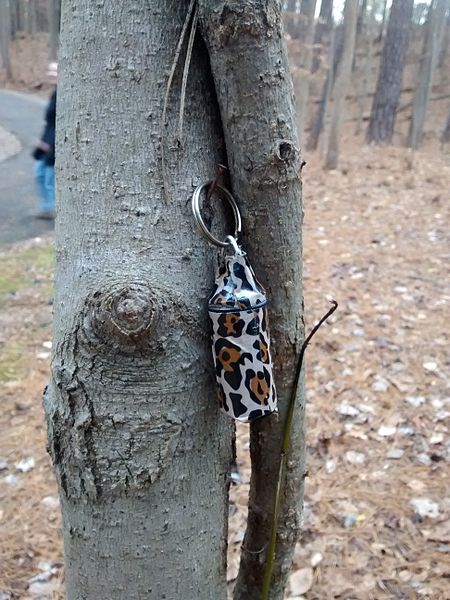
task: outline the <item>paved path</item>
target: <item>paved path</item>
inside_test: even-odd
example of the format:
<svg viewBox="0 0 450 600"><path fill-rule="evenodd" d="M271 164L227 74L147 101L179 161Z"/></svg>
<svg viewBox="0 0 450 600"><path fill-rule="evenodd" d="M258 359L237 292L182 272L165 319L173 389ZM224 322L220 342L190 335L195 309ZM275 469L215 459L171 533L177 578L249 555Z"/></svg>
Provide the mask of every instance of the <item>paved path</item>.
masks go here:
<svg viewBox="0 0 450 600"><path fill-rule="evenodd" d="M0 245L38 236L53 230L53 223L33 218L33 213L37 211L38 204L33 174L33 167L34 161L31 156L32 145L40 135L43 127L43 119L46 103L45 99L30 95L10 91L0 90L0 125L15 135L20 141L22 149L18 154L0 163Z"/></svg>

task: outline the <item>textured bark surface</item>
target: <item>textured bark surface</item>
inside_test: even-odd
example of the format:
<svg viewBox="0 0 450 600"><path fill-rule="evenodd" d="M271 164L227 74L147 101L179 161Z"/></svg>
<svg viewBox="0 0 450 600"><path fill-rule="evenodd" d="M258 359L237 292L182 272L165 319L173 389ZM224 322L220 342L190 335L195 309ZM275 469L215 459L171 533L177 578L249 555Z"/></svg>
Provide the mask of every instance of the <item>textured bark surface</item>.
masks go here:
<svg viewBox="0 0 450 600"><path fill-rule="evenodd" d="M286 14L285 18L286 24L286 32L294 39L298 37L299 28L298 5L298 0L288 0L285 4L285 8Z"/></svg>
<svg viewBox="0 0 450 600"><path fill-rule="evenodd" d="M303 134L307 116L307 111L309 95L310 79L310 74L312 66L315 19L314 19L316 4L316 0L310 0L305 6L302 15L304 19L301 31L301 37L302 49L299 58L298 68L295 87L296 109L298 122L298 131L300 142L303 145Z"/></svg>
<svg viewBox="0 0 450 600"><path fill-rule="evenodd" d="M313 117L308 138L306 145L307 150L312 151L316 150L318 146L320 136L323 129L326 114L333 84L335 77L335 66L339 48L336 44L340 41L336 39L339 31L333 27L330 34L330 41L328 55L328 70L327 75L323 83L319 102L316 110L316 114Z"/></svg>
<svg viewBox="0 0 450 600"><path fill-rule="evenodd" d="M442 143L446 143L450 142L450 111L449 111L444 129L441 136L441 141Z"/></svg>
<svg viewBox="0 0 450 600"><path fill-rule="evenodd" d="M415 150L418 147L422 139L427 107L432 85L433 79L437 64L443 36L445 23L445 15L447 7L447 0L433 0L430 10L422 56L418 73L416 89L414 96L412 114L408 136L408 146Z"/></svg>
<svg viewBox="0 0 450 600"><path fill-rule="evenodd" d="M333 28L333 0L322 0L320 10L318 21L315 28L314 40L313 59L311 70L314 74L320 66L326 55L326 46L330 46L330 35Z"/></svg>
<svg viewBox="0 0 450 600"><path fill-rule="evenodd" d="M414 0L393 0L381 61L380 69L367 132L367 143L390 144L393 136L397 110L400 98L402 78L408 48Z"/></svg>
<svg viewBox="0 0 450 600"><path fill-rule="evenodd" d="M11 34L10 11L9 0L1 0L0 5L0 53L2 60L3 68L5 69L7 81L12 79L12 72L9 49Z"/></svg>
<svg viewBox="0 0 450 600"><path fill-rule="evenodd" d="M187 89L184 140L174 143L182 67L177 70L164 131L170 203L166 205L161 168L161 121L167 77L189 3L176 0L113 2L109 0L67 0L63 3L57 133L57 260L52 377L45 399L50 448L59 482L63 519L68 600L226 599L225 563L227 531L227 495L231 449L231 420L219 412L211 366L206 301L212 283L214 252L196 232L189 203L193 188L215 174L217 162L224 162L222 132L206 50L198 36L195 43Z"/></svg>
<svg viewBox="0 0 450 600"><path fill-rule="evenodd" d="M233 192L242 210L244 227L244 245L261 281L268 291L270 321L274 355L275 375L279 399L279 414L255 422L251 427L251 451L252 467L248 523L234 596L236 600L259 600L277 477L282 429L294 375L294 365L303 335L301 269L301 226L302 216L300 171L302 163L299 150L292 85L282 31L280 2L272 0L227 1L223 0L200 0L200 24L207 43L223 124ZM278 556L270 599L282 600L300 524L304 472L304 403L301 395L296 413L292 447L288 462L288 470L278 540Z"/></svg>
<svg viewBox="0 0 450 600"><path fill-rule="evenodd" d="M53 61L57 59L59 40L59 35L61 11L61 0L48 0L48 17L49 39L49 58Z"/></svg>
<svg viewBox="0 0 450 600"><path fill-rule="evenodd" d="M346 0L344 10L344 43L342 53L342 58L338 67L335 83L333 90L333 98L334 102L332 112L325 163L325 169L335 169L338 163L339 147L339 141L346 96L351 74L355 42L357 14L357 0Z"/></svg>

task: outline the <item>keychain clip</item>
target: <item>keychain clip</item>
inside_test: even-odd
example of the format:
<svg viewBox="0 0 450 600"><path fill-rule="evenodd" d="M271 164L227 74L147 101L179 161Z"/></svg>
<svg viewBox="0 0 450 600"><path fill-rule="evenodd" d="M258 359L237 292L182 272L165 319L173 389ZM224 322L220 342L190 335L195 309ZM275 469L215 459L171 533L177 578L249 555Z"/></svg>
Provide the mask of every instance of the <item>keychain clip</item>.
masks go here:
<svg viewBox="0 0 450 600"><path fill-rule="evenodd" d="M237 239L241 232L241 228L242 224L239 209L231 193L224 187L216 183L215 182L214 191L219 191L223 199L226 200L232 209L235 221L235 227L233 236L229 236L223 241L220 240L213 235L206 226L201 215L200 206L200 200L202 192L207 190L214 182L214 179L198 186L194 192L192 198L192 209L197 226L205 238L211 243L219 247L226 247L230 245L230 241L227 241L229 237L234 237L233 238L237 245Z"/></svg>
<svg viewBox="0 0 450 600"><path fill-rule="evenodd" d="M208 311L212 327L212 351L220 405L226 414L241 422L250 422L256 419L277 411L277 397L273 379L269 332L268 328L267 301L265 290L256 278L244 252L239 245L237 239L241 231L241 219L238 207L231 193L225 188L215 183L214 190L210 187L213 182L209 181L195 189L192 200L192 209L198 228L210 243L222 248L232 247L233 253L226 253L223 262L216 275L215 286L208 300ZM235 220L235 235L227 235L223 241L212 235L203 221L200 210L200 199L202 192L207 190L218 191L232 208Z"/></svg>

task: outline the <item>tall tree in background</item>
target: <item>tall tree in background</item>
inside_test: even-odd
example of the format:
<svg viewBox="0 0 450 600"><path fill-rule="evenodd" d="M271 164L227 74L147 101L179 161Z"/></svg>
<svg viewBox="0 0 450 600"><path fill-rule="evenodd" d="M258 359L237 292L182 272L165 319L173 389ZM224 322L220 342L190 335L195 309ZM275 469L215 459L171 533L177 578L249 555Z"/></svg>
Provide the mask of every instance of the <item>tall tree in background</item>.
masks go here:
<svg viewBox="0 0 450 600"><path fill-rule="evenodd" d="M448 50L450 43L450 4L448 2L446 23L445 24L441 48L439 55L438 67L440 68L444 66L448 54Z"/></svg>
<svg viewBox="0 0 450 600"><path fill-rule="evenodd" d="M197 235L188 204L195 186L214 177L218 162L228 161L232 189L242 211L247 232L245 246L262 282L270 288L271 324L280 413L257 422L251 428L252 475L248 525L235 597L251 600L261 596L262 564L268 538L280 456L281 436L302 335L300 154L296 132L293 93L282 33L280 3L274 0L198 2L199 32L195 37L186 88L182 64L176 69L165 112L166 79L176 54L183 64L186 45L177 53L177 44L191 1L167 0L94 3L89 0L64 0L62 8L57 147L57 258L52 376L45 400L50 448L57 474L63 518L68 600L84 597L123 600L174 598L226 600L225 558L227 531L227 493L231 447L231 423L218 410L210 360L209 333L205 305L213 277L214 251ZM282 599L300 523L304 465L303 405L300 401L295 420L297 434L290 452L279 533L279 552L270 599ZM177 125L185 99L184 134ZM166 151L166 176L162 170L161 149Z"/></svg>
<svg viewBox="0 0 450 600"><path fill-rule="evenodd" d="M414 149L418 147L422 139L427 107L432 85L433 79L437 64L446 20L445 17L447 6L447 0L434 0L429 9L429 16L427 20L425 37L422 55L418 73L413 103L413 107L410 125L408 135L408 146Z"/></svg>
<svg viewBox="0 0 450 600"><path fill-rule="evenodd" d="M391 144L393 135L397 110L400 98L402 78L408 48L414 0L393 0L386 36L381 59L381 63L366 138L368 143L383 144Z"/></svg>
<svg viewBox="0 0 450 600"><path fill-rule="evenodd" d="M49 54L50 60L55 61L57 57L59 41L59 35L61 12L61 0L48 0L48 13L49 35Z"/></svg>
<svg viewBox="0 0 450 600"><path fill-rule="evenodd" d="M292 39L298 38L298 0L287 0L285 5L286 17L285 15L286 24L285 29Z"/></svg>
<svg viewBox="0 0 450 600"><path fill-rule="evenodd" d="M302 1L302 9L304 6L304 11L302 14L302 23L300 40L302 46L299 58L295 89L296 102L300 143L303 144L303 133L307 116L308 101L309 97L310 77L313 55L313 49L316 0Z"/></svg>
<svg viewBox="0 0 450 600"><path fill-rule="evenodd" d="M364 40L364 53L358 62L357 71L355 74L356 60L356 49L354 60L354 74L356 78L357 112L357 123L355 132L358 136L361 133L367 96L368 96L368 89L374 54L375 38L375 30L374 7L373 2L369 5L363 3L364 13L361 8L358 16L356 38L355 44L358 44L358 36ZM361 27L358 33L358 26L361 22ZM360 22L361 13L363 17Z"/></svg>
<svg viewBox="0 0 450 600"><path fill-rule="evenodd" d="M441 136L441 141L444 145L450 142L450 109L449 111L444 129Z"/></svg>
<svg viewBox="0 0 450 600"><path fill-rule="evenodd" d="M336 29L337 28L333 27L330 36L330 44L328 50L328 68L327 75L322 86L322 90L315 114L312 121L306 145L307 150L316 150L319 143L320 134L322 133L325 117L327 111L333 85L335 72L335 65Z"/></svg>
<svg viewBox="0 0 450 600"><path fill-rule="evenodd" d="M339 141L346 96L350 80L353 60L356 30L358 0L346 0L344 10L344 41L342 57L339 65L333 90L333 103L329 133L324 168L329 169L337 168L339 151Z"/></svg>
<svg viewBox="0 0 450 600"><path fill-rule="evenodd" d="M330 36L333 25L333 0L322 0L320 10L319 17L315 29L313 54L313 58L311 72L315 73L320 66L323 58L326 54L326 46L330 47Z"/></svg>
<svg viewBox="0 0 450 600"><path fill-rule="evenodd" d="M5 70L7 80L12 80L12 70L10 56L11 26L11 22L10 17L11 17L9 0L2 0L0 3L0 51L3 67Z"/></svg>

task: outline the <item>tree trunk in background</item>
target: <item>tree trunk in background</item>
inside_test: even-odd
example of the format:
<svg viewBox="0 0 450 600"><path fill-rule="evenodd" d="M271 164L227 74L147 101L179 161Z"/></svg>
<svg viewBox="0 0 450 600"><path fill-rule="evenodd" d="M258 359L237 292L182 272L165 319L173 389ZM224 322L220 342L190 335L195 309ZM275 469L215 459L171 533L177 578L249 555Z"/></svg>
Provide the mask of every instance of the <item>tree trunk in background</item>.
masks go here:
<svg viewBox="0 0 450 600"><path fill-rule="evenodd" d="M37 21L36 4L35 0L27 0L26 9L26 30L33 38L36 33L37 29Z"/></svg>
<svg viewBox="0 0 450 600"><path fill-rule="evenodd" d="M447 12L447 16L446 23L444 29L443 38L440 52L439 57L438 67L441 68L443 67L446 61L448 50L450 43L450 7L448 7Z"/></svg>
<svg viewBox="0 0 450 600"><path fill-rule="evenodd" d="M171 91L166 127L160 131L167 78L189 2L177 0L131 1L125 5L106 0L93 6L89 0L64 0L62 15L57 135L57 257L52 377L45 399L50 448L55 465L61 497L66 563L67 600L91 599L106 600L179 599L226 600L225 556L227 533L227 495L231 449L231 421L217 410L206 308L213 277L214 251L199 237L189 207L193 188L215 175L218 163L228 159L233 191L242 208L246 248L260 279L267 286L280 413L252 424L251 451L253 464L249 521L244 547L265 549L275 490L282 429L302 335L301 172L292 88L282 32L280 3L273 0L199 2L200 23L208 48L197 34L187 85L184 140L175 143L181 84L180 66ZM285 486L286 505L280 520L280 560L275 571L273 600L281 600L299 527L304 473L304 406L301 400L296 414L296 429ZM237 589L250 589L245 599L260 598L261 556L244 553ZM164 198L160 143L165 146L169 202ZM248 570L248 560L256 561L258 569Z"/></svg>
<svg viewBox="0 0 450 600"><path fill-rule="evenodd" d="M311 125L306 147L308 151L313 151L317 149L320 136L322 131L334 80L335 72L334 64L335 66L336 28L333 27L331 33L329 51L329 63L328 72L322 88L321 96L319 102L315 116Z"/></svg>
<svg viewBox="0 0 450 600"><path fill-rule="evenodd" d="M314 16L315 14L316 0L311 0L307 3L308 13L302 14L307 23L303 23L302 30L303 33L301 38L302 48L299 57L299 62L296 66L298 67L295 89L296 105L299 138L301 147L303 144L303 134L306 121L309 95L310 80L310 76L312 64L313 52L314 30L315 21Z"/></svg>
<svg viewBox="0 0 450 600"><path fill-rule="evenodd" d="M427 106L432 86L433 78L436 68L439 56L445 23L445 16L447 5L447 0L433 0L430 10L424 43L423 52L419 68L415 93L414 97L412 114L408 136L408 146L415 150L422 140L426 114Z"/></svg>
<svg viewBox="0 0 450 600"><path fill-rule="evenodd" d="M376 31L373 5L368 10L365 18L362 23L362 28L360 33L365 41L365 53L362 57L362 66L360 63L356 77L357 81L356 85L357 89L357 123L355 132L357 136L361 133L363 124L364 114L368 92L369 81L372 70L373 57L374 53L375 31Z"/></svg>
<svg viewBox="0 0 450 600"><path fill-rule="evenodd" d="M368 143L383 144L388 144L392 143L397 110L400 97L402 79L408 48L414 0L393 0L386 37L383 49L380 68L366 138Z"/></svg>
<svg viewBox="0 0 450 600"><path fill-rule="evenodd" d="M339 138L347 91L350 80L354 52L357 16L357 0L346 0L344 10L344 44L342 54L342 58L337 72L335 84L333 90L333 104L330 127L325 162L325 169L337 169L339 149Z"/></svg>
<svg viewBox="0 0 450 600"><path fill-rule="evenodd" d="M311 71L314 74L320 66L322 61L322 57L326 55L325 46L330 46L330 42L329 38L333 27L333 0L322 0L318 21L315 28L313 59Z"/></svg>
<svg viewBox="0 0 450 600"><path fill-rule="evenodd" d="M285 18L286 24L285 29L292 39L298 38L298 15L297 8L298 0L287 0L286 7L286 13Z"/></svg>
<svg viewBox="0 0 450 600"><path fill-rule="evenodd" d="M10 23L11 39L15 39L16 32L18 31L18 4L17 0L9 0L10 10Z"/></svg>
<svg viewBox="0 0 450 600"><path fill-rule="evenodd" d="M359 4L357 21L356 30L356 37L358 38L363 31L364 23L367 10L367 0L360 0ZM373 7L371 7L371 11L373 12Z"/></svg>
<svg viewBox="0 0 450 600"><path fill-rule="evenodd" d="M55 61L57 59L58 51L59 39L59 35L61 12L61 0L48 0L48 13L49 35L49 57L51 61Z"/></svg>
<svg viewBox="0 0 450 600"><path fill-rule="evenodd" d="M245 247L260 279L269 293L269 308L279 406L279 414L253 422L250 429L250 449L252 464L248 523L243 545L240 568L234 594L235 600L260 600L266 551L268 542L280 458L281 436L292 386L297 355L303 338L301 229L302 213L300 172L302 163L299 151L293 93L286 50L283 39L280 2L272 0L231 1L219 0L200 0L200 14L209 52L221 113L233 190L243 212ZM277 557L270 596L270 600L282 600L300 527L305 466L304 401L300 392L283 496L284 502L279 523ZM211 594L205 596L206 600L216 598Z"/></svg>
<svg viewBox="0 0 450 600"><path fill-rule="evenodd" d="M379 35L377 39L377 42L382 42L386 29L386 25L388 13L388 0L384 0L384 2L382 16L379 32Z"/></svg>
<svg viewBox="0 0 450 600"><path fill-rule="evenodd" d="M441 141L444 145L445 144L450 142L450 109L449 111L445 127L442 133L441 137Z"/></svg>
<svg viewBox="0 0 450 600"><path fill-rule="evenodd" d="M0 51L3 67L6 73L6 79L9 81L13 79L9 48L11 39L11 34L10 11L9 0L0 0Z"/></svg>
<svg viewBox="0 0 450 600"><path fill-rule="evenodd" d="M314 22L316 0L301 0L300 4L299 19L298 37L302 43L306 43L304 41L306 38L309 30L310 24L310 16L312 12ZM314 10L312 9L312 5L314 5Z"/></svg>
<svg viewBox="0 0 450 600"><path fill-rule="evenodd" d="M171 598L226 599L227 494L231 453L231 420L218 411L212 369L206 302L213 280L214 252L199 235L192 218L189 201L195 185L209 180L225 157L218 108L206 50L198 35L191 64L186 99L185 144L177 150L173 125L165 129L170 203L165 201L161 168L161 123L165 88L188 2L178 0L132 1L124 3L69 0L63 2L57 132L57 255L52 376L45 401L49 432L49 443L59 482L65 546L67 599L132 600ZM176 77L168 113L168 124L177 121L181 80Z"/></svg>

